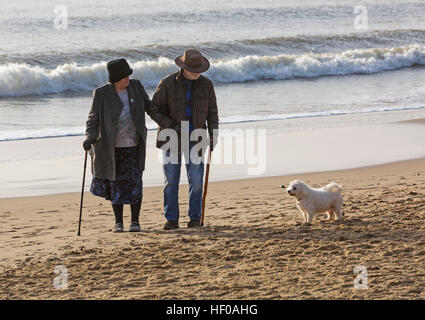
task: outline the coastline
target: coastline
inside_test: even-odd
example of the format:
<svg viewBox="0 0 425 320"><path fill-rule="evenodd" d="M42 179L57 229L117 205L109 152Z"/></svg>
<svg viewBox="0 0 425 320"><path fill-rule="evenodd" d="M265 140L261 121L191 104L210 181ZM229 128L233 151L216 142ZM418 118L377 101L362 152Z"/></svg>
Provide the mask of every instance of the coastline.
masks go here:
<svg viewBox="0 0 425 320"><path fill-rule="evenodd" d="M425 130L417 130L424 128L420 119L414 121L350 127L342 127L281 133L276 128L277 122L270 122L269 129L260 127L252 128L250 124L237 129L244 133L253 130L254 136L237 137L234 144L227 144L234 138L222 136L213 154L211 168L210 181L225 181L242 179L279 176L300 173L348 169L425 157L425 149L419 141L425 141ZM74 192L80 192L84 158L81 146L83 137L66 137L60 138L1 142L2 150L8 150L0 155L0 170L3 176L3 182L0 188L0 198L36 196ZM159 150L154 147L155 135L151 134L148 138L146 169L144 173L144 187L163 186L163 176ZM260 142L264 146L249 155L247 149L236 149L249 143L258 146ZM86 173L85 190L89 190L91 178L90 161L89 156ZM181 184L187 184L186 174L182 174ZM226 162L229 151L232 156L231 162ZM266 134L259 131L266 130Z"/></svg>
<svg viewBox="0 0 425 320"><path fill-rule="evenodd" d="M403 121L401 122L409 123L424 124L425 124L425 119L414 119L410 120Z"/></svg>
<svg viewBox="0 0 425 320"><path fill-rule="evenodd" d="M420 165L425 161L425 157L421 157L417 158L384 163L382 164L367 165L358 167L348 168L335 170L317 171L295 173L287 175L280 175L264 177L256 177L227 180L213 181L209 181L209 185L213 184L228 183L234 183L238 184L243 183L253 183L277 179L282 179L287 181L296 177L308 177L312 175L324 175L328 174L332 175L336 175L359 171L368 171L372 173L375 169L391 172L395 168L402 166L411 166L420 170ZM2 202L17 201L31 201L38 198L46 199L50 197L80 198L82 192L63 192L61 193L47 194L32 196L24 196L0 198L0 205ZM155 192L161 191L163 187L163 184L156 186L148 186L144 187L144 190L155 190ZM84 200L89 196L96 198L89 191L84 191ZM187 185L187 183L180 183L183 185ZM99 200L104 201L101 197Z"/></svg>

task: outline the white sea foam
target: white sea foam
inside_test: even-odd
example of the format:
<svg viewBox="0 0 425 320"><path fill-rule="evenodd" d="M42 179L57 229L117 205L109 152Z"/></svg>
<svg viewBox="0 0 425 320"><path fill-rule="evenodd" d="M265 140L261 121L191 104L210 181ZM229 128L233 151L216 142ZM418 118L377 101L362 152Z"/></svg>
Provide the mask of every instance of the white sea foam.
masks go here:
<svg viewBox="0 0 425 320"><path fill-rule="evenodd" d="M84 91L91 90L95 87L104 82L107 77L106 63L99 63L89 66L78 66L75 64L66 64L58 66L56 69L52 70L45 69L41 67L24 64L10 63L12 64L0 65L0 97L17 96L21 96L33 94L44 94L59 93L70 90L75 91Z"/></svg>
<svg viewBox="0 0 425 320"><path fill-rule="evenodd" d="M218 82L236 82L253 80L268 79L281 80L295 78L310 78L324 76L374 73L391 70L399 69L405 67L410 67L416 64L425 64L425 47L418 45L412 45L398 48L367 49L349 50L341 53L291 55L261 56L248 56L230 60L220 60L213 63L210 74L211 78Z"/></svg>
<svg viewBox="0 0 425 320"><path fill-rule="evenodd" d="M309 78L325 76L375 73L420 65L425 65L425 47L416 44L407 46L394 48L382 48L350 50L340 53L289 55L284 54L272 56L246 56L235 58L216 60L211 60L211 68L205 74L216 83L233 83L268 79L281 80L295 78ZM106 62L100 62L89 66L80 66L74 63L61 65L52 70L30 65L13 63L0 65L0 97L22 96L36 94L40 95L70 91L88 91L105 83L107 79ZM174 61L165 57L161 57L156 60L148 61L139 61L133 64L134 73L133 77L140 79L146 87L155 87L161 78L177 70Z"/></svg>

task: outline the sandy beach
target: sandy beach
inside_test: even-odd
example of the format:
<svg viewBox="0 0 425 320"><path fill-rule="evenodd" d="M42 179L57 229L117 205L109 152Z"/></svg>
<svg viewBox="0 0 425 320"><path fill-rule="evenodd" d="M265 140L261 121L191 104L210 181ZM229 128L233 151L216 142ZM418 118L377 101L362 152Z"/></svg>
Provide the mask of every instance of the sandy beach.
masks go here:
<svg viewBox="0 0 425 320"><path fill-rule="evenodd" d="M356 169L220 182L212 182L209 187L206 216L206 226L200 230L187 230L187 186L181 188L181 214L180 229L176 231L163 231L164 218L162 214L162 187L145 188L141 217L142 233L111 234L108 230L113 226L113 216L109 203L86 193L81 236L76 235L79 210L79 193L23 198L0 199L0 212L2 223L0 227L0 299L347 299L425 299L425 265L425 158L418 159ZM312 226L303 226L294 200L281 189L282 184L286 185L296 177L315 187L320 187L333 180L343 185L344 207L345 216L343 222L325 222L325 215L317 215ZM354 289L355 266L366 266L368 274L368 289ZM58 265L67 267L68 289L61 290L54 287L55 269ZM129 208L124 209L125 228L129 227Z"/></svg>

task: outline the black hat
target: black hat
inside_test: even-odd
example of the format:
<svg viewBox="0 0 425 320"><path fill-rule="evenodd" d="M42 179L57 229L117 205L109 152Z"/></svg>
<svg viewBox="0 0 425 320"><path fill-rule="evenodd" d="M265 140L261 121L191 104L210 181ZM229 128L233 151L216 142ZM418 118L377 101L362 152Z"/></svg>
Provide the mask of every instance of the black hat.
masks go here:
<svg viewBox="0 0 425 320"><path fill-rule="evenodd" d="M113 83L117 82L130 75L134 72L133 71L130 67L126 60L122 58L123 59L119 59L111 61L107 63L107 67L109 75L109 82Z"/></svg>

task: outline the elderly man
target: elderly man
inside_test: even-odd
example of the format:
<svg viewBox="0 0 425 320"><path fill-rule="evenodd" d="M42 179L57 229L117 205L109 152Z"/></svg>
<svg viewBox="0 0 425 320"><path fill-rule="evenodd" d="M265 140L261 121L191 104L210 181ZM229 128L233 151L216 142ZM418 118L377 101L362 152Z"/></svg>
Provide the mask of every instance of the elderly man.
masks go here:
<svg viewBox="0 0 425 320"><path fill-rule="evenodd" d="M163 230L177 229L179 225L179 212L178 195L180 179L182 152L186 161L186 168L189 185L189 208L188 213L190 220L187 227L200 227L204 167L203 158L204 147L197 153L201 160L194 161L193 157L189 157L190 151L200 140L194 142L189 138L193 130L199 129L208 130L208 135L211 151L217 142L218 122L218 113L214 88L212 82L201 74L209 69L209 61L198 50L192 49L185 51L183 55L176 58L175 63L182 69L162 79L158 85L152 100L151 117L158 125L157 147L162 149L164 160L175 155L175 161L164 161L163 168L165 177L164 196L164 211L167 221ZM166 144L171 140L173 135L166 134L170 139L166 141L163 137L166 132L173 133L174 137L178 137L178 152L165 148Z"/></svg>

